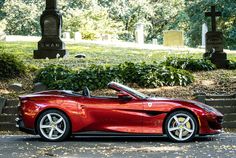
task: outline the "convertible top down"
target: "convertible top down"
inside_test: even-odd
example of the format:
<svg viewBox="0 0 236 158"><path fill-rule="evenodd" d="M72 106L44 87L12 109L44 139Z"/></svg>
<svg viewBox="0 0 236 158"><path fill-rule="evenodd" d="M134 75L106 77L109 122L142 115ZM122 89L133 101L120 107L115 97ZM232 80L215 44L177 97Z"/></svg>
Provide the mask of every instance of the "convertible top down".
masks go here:
<svg viewBox="0 0 236 158"><path fill-rule="evenodd" d="M39 134L45 141L61 141L73 134L92 131L107 132L126 134L162 135L165 134L173 141L183 142L192 140L197 135L202 135L215 134L219 133L222 127L222 123L223 115L215 109L209 106L199 102L190 100L184 100L164 98L152 98L135 90L121 84L115 82L111 82L107 86L116 91L117 95L113 97L109 96L91 96L88 88L84 88L81 94L71 91L60 90L46 91L30 94L31 95L20 96L19 115L17 119L17 127L22 131L33 134Z"/></svg>

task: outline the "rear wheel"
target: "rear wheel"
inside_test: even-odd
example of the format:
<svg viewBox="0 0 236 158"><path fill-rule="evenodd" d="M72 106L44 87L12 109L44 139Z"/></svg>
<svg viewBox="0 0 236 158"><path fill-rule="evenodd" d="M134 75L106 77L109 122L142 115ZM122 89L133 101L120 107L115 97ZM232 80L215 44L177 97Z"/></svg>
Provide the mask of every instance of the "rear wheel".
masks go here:
<svg viewBox="0 0 236 158"><path fill-rule="evenodd" d="M41 137L42 138L47 141L61 141L65 139L69 136L70 132L70 125L69 120L65 114L60 111L56 110L49 110L44 112L39 116L39 117L37 121L37 125L36 127L38 132Z"/></svg>
<svg viewBox="0 0 236 158"><path fill-rule="evenodd" d="M196 120L194 116L190 113L186 111L178 111L174 112L168 116L165 122L165 131L168 137L172 140L178 142L184 142L192 140L195 136L197 132L198 128L198 125Z"/></svg>

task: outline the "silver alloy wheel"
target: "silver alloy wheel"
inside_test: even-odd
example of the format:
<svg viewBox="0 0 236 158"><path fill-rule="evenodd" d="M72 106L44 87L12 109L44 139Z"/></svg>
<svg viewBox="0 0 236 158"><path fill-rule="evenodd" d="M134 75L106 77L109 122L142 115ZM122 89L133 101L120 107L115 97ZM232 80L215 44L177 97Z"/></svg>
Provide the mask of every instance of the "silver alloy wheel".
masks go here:
<svg viewBox="0 0 236 158"><path fill-rule="evenodd" d="M39 128L43 136L50 140L54 140L58 139L63 136L66 130L66 123L63 117L60 115L56 113L49 113L44 116L43 117L40 121L40 123Z"/></svg>
<svg viewBox="0 0 236 158"><path fill-rule="evenodd" d="M184 141L188 139L192 136L194 132L196 127L194 122L192 118L186 114L182 113L180 113L173 116L169 119L167 128L168 132L173 139L180 141Z"/></svg>

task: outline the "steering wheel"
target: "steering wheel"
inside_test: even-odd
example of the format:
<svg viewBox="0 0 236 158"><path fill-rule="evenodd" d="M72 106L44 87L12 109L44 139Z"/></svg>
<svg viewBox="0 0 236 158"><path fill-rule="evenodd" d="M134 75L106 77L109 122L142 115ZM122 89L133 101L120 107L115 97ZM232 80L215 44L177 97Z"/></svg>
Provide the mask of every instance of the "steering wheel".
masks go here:
<svg viewBox="0 0 236 158"><path fill-rule="evenodd" d="M89 87L84 87L83 92L82 90L82 95L88 97L90 97L90 92L88 88Z"/></svg>

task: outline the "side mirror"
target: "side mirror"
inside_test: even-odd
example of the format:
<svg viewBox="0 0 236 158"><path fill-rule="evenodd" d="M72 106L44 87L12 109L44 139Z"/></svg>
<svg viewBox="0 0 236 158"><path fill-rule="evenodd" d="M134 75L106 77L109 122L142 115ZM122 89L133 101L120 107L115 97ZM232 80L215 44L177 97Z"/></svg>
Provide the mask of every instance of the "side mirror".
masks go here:
<svg viewBox="0 0 236 158"><path fill-rule="evenodd" d="M117 95L120 100L124 101L128 101L132 100L132 97L127 94L123 92L119 92Z"/></svg>

